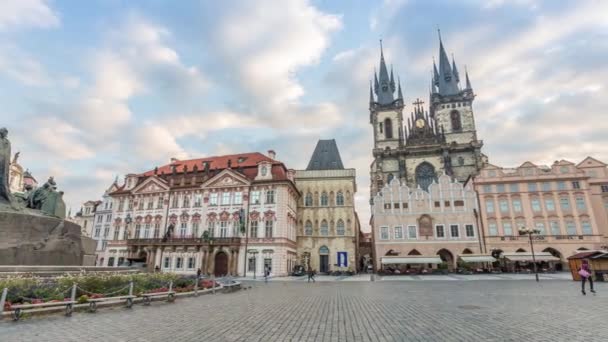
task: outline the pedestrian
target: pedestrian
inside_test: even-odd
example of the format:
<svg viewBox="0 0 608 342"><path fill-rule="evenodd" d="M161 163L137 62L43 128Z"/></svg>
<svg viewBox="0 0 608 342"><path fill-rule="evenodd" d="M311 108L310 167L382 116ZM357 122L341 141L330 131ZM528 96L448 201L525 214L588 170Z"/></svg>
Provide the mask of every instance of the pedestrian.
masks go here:
<svg viewBox="0 0 608 342"><path fill-rule="evenodd" d="M311 279L312 280L314 284L315 280L314 275L315 275L315 271L309 266L308 271L308 281L309 283Z"/></svg>
<svg viewBox="0 0 608 342"><path fill-rule="evenodd" d="M595 291L593 285L592 275L590 267L587 259L583 259L581 267L578 272L581 278L582 292L583 295L586 295L585 288L585 284L587 280L589 281L590 289L591 293L595 293Z"/></svg>
<svg viewBox="0 0 608 342"><path fill-rule="evenodd" d="M269 273L269 268L266 266L264 270L264 275L265 283L269 282L268 281L269 274L270 272Z"/></svg>
<svg viewBox="0 0 608 342"><path fill-rule="evenodd" d="M197 279L200 279L201 277L202 272L201 268L198 268L197 273Z"/></svg>

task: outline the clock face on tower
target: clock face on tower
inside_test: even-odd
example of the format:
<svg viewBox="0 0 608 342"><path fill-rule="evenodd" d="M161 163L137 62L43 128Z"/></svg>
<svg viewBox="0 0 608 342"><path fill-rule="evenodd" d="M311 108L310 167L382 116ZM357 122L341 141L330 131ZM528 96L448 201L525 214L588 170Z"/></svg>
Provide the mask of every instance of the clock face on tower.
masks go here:
<svg viewBox="0 0 608 342"><path fill-rule="evenodd" d="M417 119L415 123L417 128L423 128L425 126L425 122L424 119L420 118L418 119Z"/></svg>

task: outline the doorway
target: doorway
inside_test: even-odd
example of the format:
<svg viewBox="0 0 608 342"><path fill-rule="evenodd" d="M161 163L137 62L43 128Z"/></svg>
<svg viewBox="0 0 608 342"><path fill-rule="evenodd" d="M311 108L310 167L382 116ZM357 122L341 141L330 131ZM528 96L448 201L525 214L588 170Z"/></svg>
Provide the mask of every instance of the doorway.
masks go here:
<svg viewBox="0 0 608 342"><path fill-rule="evenodd" d="M322 246L319 250L320 259L319 270L320 273L329 273L329 251L328 247L324 246Z"/></svg>
<svg viewBox="0 0 608 342"><path fill-rule="evenodd" d="M222 252L218 252L215 256L214 263L214 276L219 277L227 275L228 271L228 257L226 253Z"/></svg>

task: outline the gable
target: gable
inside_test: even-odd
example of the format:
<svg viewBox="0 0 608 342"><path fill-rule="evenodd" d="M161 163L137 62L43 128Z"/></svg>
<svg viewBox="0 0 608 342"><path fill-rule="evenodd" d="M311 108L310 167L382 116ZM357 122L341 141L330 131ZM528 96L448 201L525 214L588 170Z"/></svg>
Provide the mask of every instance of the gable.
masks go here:
<svg viewBox="0 0 608 342"><path fill-rule="evenodd" d="M605 167L608 165L596 159L589 156L586 158L577 165L575 166L578 168L588 168L601 167Z"/></svg>
<svg viewBox="0 0 608 342"><path fill-rule="evenodd" d="M208 180L201 186L206 187L234 187L248 185L251 183L246 177L239 173L230 169L226 169L221 172Z"/></svg>
<svg viewBox="0 0 608 342"><path fill-rule="evenodd" d="M561 166L566 166L573 165L575 164L569 161L565 160L561 159L563 160L557 161L559 162L554 163L554 165Z"/></svg>
<svg viewBox="0 0 608 342"><path fill-rule="evenodd" d="M495 165L488 163L481 169L484 170L500 170L501 168Z"/></svg>
<svg viewBox="0 0 608 342"><path fill-rule="evenodd" d="M535 168L538 167L534 164L528 161L524 162L519 168Z"/></svg>
<svg viewBox="0 0 608 342"><path fill-rule="evenodd" d="M149 193L165 191L169 190L168 185L162 180L155 176L152 176L145 180L140 184L135 187L132 191L134 193Z"/></svg>

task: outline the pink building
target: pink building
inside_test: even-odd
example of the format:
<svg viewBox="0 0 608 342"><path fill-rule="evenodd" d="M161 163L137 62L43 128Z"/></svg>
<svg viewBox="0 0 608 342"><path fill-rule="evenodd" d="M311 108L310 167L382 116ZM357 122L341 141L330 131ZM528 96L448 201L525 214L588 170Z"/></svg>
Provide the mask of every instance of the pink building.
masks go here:
<svg viewBox="0 0 608 342"><path fill-rule="evenodd" d="M534 236L534 252L540 252L537 260L547 263L547 267L556 266L558 269L567 262L566 258L582 250L591 250L601 248L602 239L606 234L606 203L608 203L608 181L605 164L589 157L578 165L565 160L557 161L550 167L536 165L530 162L526 162L517 168L509 169L487 164L473 180L479 199L483 236L485 243L485 251L495 256L502 255L509 261L526 263L531 260L531 247L527 236L519 236L519 227L536 228L540 233Z"/></svg>

